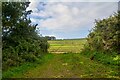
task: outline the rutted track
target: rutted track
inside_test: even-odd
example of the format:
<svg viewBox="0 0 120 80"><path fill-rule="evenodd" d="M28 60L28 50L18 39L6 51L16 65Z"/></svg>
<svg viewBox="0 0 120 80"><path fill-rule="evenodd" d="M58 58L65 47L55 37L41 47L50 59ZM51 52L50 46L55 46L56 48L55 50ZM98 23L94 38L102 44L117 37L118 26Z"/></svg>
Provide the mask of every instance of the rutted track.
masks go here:
<svg viewBox="0 0 120 80"><path fill-rule="evenodd" d="M22 77L28 78L26 77L33 78L102 78L100 77L105 78L118 78L118 76L112 76L112 74L114 71L108 66L106 66L102 64L92 61L85 57L80 54L73 54L70 53L66 54L50 54L55 56L42 65L40 65L35 68L30 70L25 73L24 73Z"/></svg>
<svg viewBox="0 0 120 80"><path fill-rule="evenodd" d="M20 74L17 74L11 77L24 78L119 78L119 77L114 75L117 71L108 66L102 64L89 59L89 58L86 57L81 54L80 54L80 50L84 47L81 47L81 46L86 43L82 41L78 41L77 44L75 40L74 43L69 42L65 41L57 42L58 41L54 42L56 41L51 41L50 45L51 44L55 44L53 45L52 45L49 51L51 50L51 53L53 49L54 50L53 52L55 53L51 54L46 54L45 57L42 58L45 59L43 63L44 64L39 64L34 68L28 70L24 73ZM65 46L71 46L66 49L65 48L64 50ZM76 49L79 53L75 54L73 53L76 52ZM70 52L68 51L73 50L73 52ZM64 53L65 54L62 54L60 53ZM75 46L80 46L78 47ZM82 43L79 43L80 42ZM61 52L60 51L61 49ZM34 63L33 64L34 66Z"/></svg>

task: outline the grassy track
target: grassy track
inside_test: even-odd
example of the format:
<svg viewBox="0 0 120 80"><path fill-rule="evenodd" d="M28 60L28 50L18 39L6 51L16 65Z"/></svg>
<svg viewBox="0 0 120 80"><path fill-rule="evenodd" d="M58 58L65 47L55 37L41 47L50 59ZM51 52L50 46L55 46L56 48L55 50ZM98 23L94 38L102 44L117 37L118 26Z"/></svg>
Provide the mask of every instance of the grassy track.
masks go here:
<svg viewBox="0 0 120 80"><path fill-rule="evenodd" d="M88 58L85 57L80 54L73 54L69 53L67 54L50 54L47 56L46 57L46 63L42 64L43 65L38 65L37 67L27 71L28 72L23 73L23 75L22 76L18 75L20 76L13 76L15 77L19 77L28 78L26 77L35 78L47 78L45 77L50 78L117 78L117 76L113 76L113 75L115 72L115 70L113 70L109 67L99 63L92 61ZM52 55L54 57L50 58L48 58Z"/></svg>
<svg viewBox="0 0 120 80"><path fill-rule="evenodd" d="M8 77L19 78L23 77L21 78L120 78L116 75L115 75L117 71L109 66L104 65L95 61L93 61L81 54L80 53L80 52L83 48L84 43L85 45L86 40L84 39L82 40L61 40L49 41L50 45L49 51L50 53L45 55L42 59L41 63L40 64L35 62L36 63L30 63L29 65L25 64L22 66L16 68L11 69L11 71L9 70L6 72L4 72L3 76ZM56 54L58 53L65 53L63 54ZM49 54L51 53L56 53L54 54ZM75 54L76 53L78 54Z"/></svg>

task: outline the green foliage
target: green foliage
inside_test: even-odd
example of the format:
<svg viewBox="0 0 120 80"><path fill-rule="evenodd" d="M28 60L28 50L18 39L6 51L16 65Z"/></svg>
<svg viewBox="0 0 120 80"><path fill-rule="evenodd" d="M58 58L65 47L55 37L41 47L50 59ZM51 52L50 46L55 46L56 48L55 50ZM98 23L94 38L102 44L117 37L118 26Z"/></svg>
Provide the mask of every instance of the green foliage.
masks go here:
<svg viewBox="0 0 120 80"><path fill-rule="evenodd" d="M113 52L113 51L118 53L119 52L120 54L120 49L119 51L120 47L119 48L120 44L120 39L119 41L120 37L120 26L119 28L120 24L120 12L116 13L114 15L109 17L109 18L101 20L95 20L95 26L89 34L87 39L88 43L87 45L90 50L103 51L103 52L108 51L106 52L110 51L108 52Z"/></svg>
<svg viewBox="0 0 120 80"><path fill-rule="evenodd" d="M101 20L95 20L95 26L90 32L87 38L87 43L86 41L85 47L83 51L81 53L90 58L90 60L94 60L109 66L113 68L114 69L118 69L120 65L120 54L119 56L120 52L120 13L118 10L118 12L111 16L105 19ZM116 75L120 75L117 73L120 73L120 72L117 72Z"/></svg>
<svg viewBox="0 0 120 80"><path fill-rule="evenodd" d="M118 67L120 63L120 56L118 55L111 55L107 53L107 54L101 52L95 51L85 50L80 53L88 57L94 56L94 60L95 60L106 65L111 65L113 67L119 68ZM116 54L118 53L113 53Z"/></svg>
<svg viewBox="0 0 120 80"><path fill-rule="evenodd" d="M32 12L31 10L27 11L26 12L26 8L29 6L29 2L3 2L2 5L2 37L2 41L3 45L2 49L3 55L2 53L3 65L3 70L5 70L12 66L18 66L25 62L33 62L37 60L38 58L42 56L42 54L47 53L47 50L49 46L47 42L48 41L43 38L42 38L38 35L36 31L36 26L38 25L33 25L32 26L31 21L27 16Z"/></svg>
<svg viewBox="0 0 120 80"><path fill-rule="evenodd" d="M22 56L23 60L24 58L26 62L33 62L38 60L38 59L34 54L30 54L30 53L26 55L24 55Z"/></svg>

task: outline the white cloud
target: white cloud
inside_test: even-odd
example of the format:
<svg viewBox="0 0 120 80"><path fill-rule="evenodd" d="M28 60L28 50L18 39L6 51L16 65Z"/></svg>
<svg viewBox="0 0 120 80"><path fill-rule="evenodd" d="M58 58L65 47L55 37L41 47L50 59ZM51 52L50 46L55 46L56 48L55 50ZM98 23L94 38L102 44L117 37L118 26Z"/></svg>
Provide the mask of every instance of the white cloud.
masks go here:
<svg viewBox="0 0 120 80"><path fill-rule="evenodd" d="M81 24L81 25L84 23L80 22L80 16L79 18L80 13L80 9L76 7L72 7L72 8L64 4L60 3L58 4L54 4L50 5L48 4L45 9L46 9L45 12L49 14L49 15L53 17L54 18L47 19L41 22L41 27L46 27L51 30L62 29L60 30L71 28L73 31L75 28L76 27L83 27L79 25Z"/></svg>
<svg viewBox="0 0 120 80"><path fill-rule="evenodd" d="M88 24L92 24L94 21L94 19L99 18L106 17L106 15L107 15L108 16L113 13L112 12L113 8L112 10L108 10L111 5L113 5L113 3L89 3L88 6L86 2L86 7L81 7L83 6L74 7L76 6L73 3L69 3L69 4L73 4L74 6L71 6L73 7L67 5L64 3L57 3L51 4L47 3L49 4L47 5L44 12L53 17L54 18L47 19L41 22L41 27L46 27L51 30L61 29L65 29L66 32L66 29L70 28L69 31L74 30L77 28L82 28L86 26L87 25L90 27L94 27L93 26L89 26ZM103 12L104 10L102 9L107 9L105 10L107 11ZM106 14L103 13L108 13L105 15ZM100 6L97 6L98 5ZM117 11L117 8L116 9Z"/></svg>
<svg viewBox="0 0 120 80"><path fill-rule="evenodd" d="M38 11L37 7L39 3L40 2L38 2L34 0L28 0L31 2L28 8L26 9L28 10L32 10L34 12Z"/></svg>
<svg viewBox="0 0 120 80"><path fill-rule="evenodd" d="M46 2L118 2L120 0L29 0L32 1L36 1L41 2L39 1Z"/></svg>
<svg viewBox="0 0 120 80"><path fill-rule="evenodd" d="M38 6L40 6L39 2L32 2L32 3L29 8L29 9L33 9L33 13L31 14L32 18L31 20L35 23L35 22L39 24L38 28L39 26L42 29L46 29L48 31L52 31L51 35L57 35L59 34L53 32L58 32L58 33L62 32L65 33L69 33L74 34L72 33L78 30L82 30L85 29L87 33L88 29L89 29L93 27L94 18L95 19L101 18L105 18L111 15L115 11L117 11L117 3L113 3L109 2L111 3L106 2L108 3L102 2L104 3L97 2L99 3L93 2L89 2L83 3L85 2L81 3L83 2L74 3L68 2L69 3L63 2L65 3L61 2L49 2L45 3L48 4L44 6L44 10L38 11L36 10ZM36 17L40 17L41 17L46 19L40 19L36 18ZM50 34L49 32L48 36ZM32 16L37 16L35 17ZM46 18L49 17L51 18Z"/></svg>

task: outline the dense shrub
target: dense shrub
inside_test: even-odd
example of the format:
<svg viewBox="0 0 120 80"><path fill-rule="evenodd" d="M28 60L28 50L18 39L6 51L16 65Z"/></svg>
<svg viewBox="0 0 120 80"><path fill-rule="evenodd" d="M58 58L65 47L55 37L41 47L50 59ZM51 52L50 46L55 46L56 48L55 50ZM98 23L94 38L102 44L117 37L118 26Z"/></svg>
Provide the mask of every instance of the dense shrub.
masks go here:
<svg viewBox="0 0 120 80"><path fill-rule="evenodd" d="M95 51L93 50L97 51L101 51L106 52L104 51L112 53L113 52L120 53L120 12L118 12L106 19L100 20L95 20L95 26L91 31L88 36L87 40L88 44L87 45L89 49Z"/></svg>
<svg viewBox="0 0 120 80"><path fill-rule="evenodd" d="M29 2L3 2L2 5L2 44L3 42L2 52L3 62L2 67L3 65L3 70L7 70L9 67L14 66L18 66L25 62L32 62L37 61L37 59L43 55L45 53L47 53L47 50L49 46L47 42L47 40L42 37L39 36L36 31L36 26L38 25L32 25L31 22L30 18L28 19L27 15L31 14L32 10L26 11L26 9L29 5Z"/></svg>
<svg viewBox="0 0 120 80"><path fill-rule="evenodd" d="M83 54L90 58L90 60L95 60L106 65L109 65L116 68L117 69L119 68L120 64L120 13L118 10L118 12L111 16L105 19L99 20L95 20L95 26L90 32L87 38L87 44L86 42L85 47L83 51L82 50L82 54Z"/></svg>

